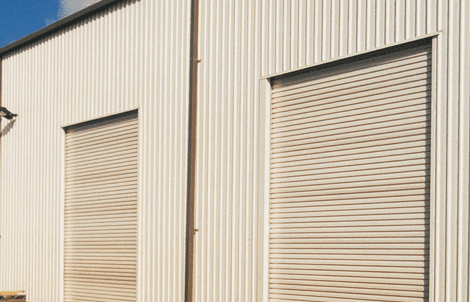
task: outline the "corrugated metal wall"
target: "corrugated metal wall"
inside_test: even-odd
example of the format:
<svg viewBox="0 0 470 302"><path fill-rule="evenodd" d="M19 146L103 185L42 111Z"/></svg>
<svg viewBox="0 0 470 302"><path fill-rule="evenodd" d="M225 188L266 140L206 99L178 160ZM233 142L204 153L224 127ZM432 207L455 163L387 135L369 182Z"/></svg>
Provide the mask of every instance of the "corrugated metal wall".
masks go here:
<svg viewBox="0 0 470 302"><path fill-rule="evenodd" d="M469 189L469 89L468 84L470 60L469 56L470 40L470 1L466 0L410 0L264 0L262 11L262 76L267 76L323 62L337 58L430 34L440 31L437 39L436 92L437 115L435 119L436 124L435 183L435 237L434 247L437 257L433 260L436 289L430 295L437 301L468 301L468 265L469 251L468 247Z"/></svg>
<svg viewBox="0 0 470 302"><path fill-rule="evenodd" d="M437 41L437 143L435 179L436 187L436 259L432 259L436 272L435 301L468 301L468 222L469 90L466 80L469 76L469 0L406 1L402 0L203 0L201 4L199 115L197 159L196 226L195 291L196 301L261 301L261 276L259 226L263 225L259 194L265 188L258 186L259 130L261 101L259 95L259 78L440 31ZM33 301L58 301L60 280L60 214L61 164L53 159L62 157L63 134L60 126L136 107L140 107L142 117L140 174L139 301L183 301L184 259L185 179L188 83L189 0L172 1L142 0L122 8L116 8L79 25L4 58L2 104L21 115L13 125L1 125L10 129L2 139L2 233L0 255L0 284L9 287L24 287ZM43 280L52 280L45 287Z"/></svg>
<svg viewBox="0 0 470 302"><path fill-rule="evenodd" d="M437 286L431 296L435 296L437 301L467 301L468 297L468 183L469 91L464 80L469 78L469 1L381 0L270 0L252 1L206 0L201 3L201 27L200 46L201 56L198 143L198 180L196 208L196 226L199 230L196 236L196 301L258 301L255 292L260 290L260 280L254 276L260 274L258 253L263 251L258 243L258 226L264 225L256 204L262 202L258 197L257 177L259 172L256 168L259 148L259 120L253 117L259 115L260 101L256 79L292 70L435 33L441 31L437 41L437 75L439 83L437 97L440 115L436 118L439 148L435 155L437 161L435 174L436 192L436 242L433 247L439 255L434 261ZM444 109L448 102L450 111Z"/></svg>
<svg viewBox="0 0 470 302"><path fill-rule="evenodd" d="M432 33L438 30L436 17L438 13L437 2L444 3L448 1L407 0L263 0L263 50L262 74L266 76L349 55Z"/></svg>
<svg viewBox="0 0 470 302"><path fill-rule="evenodd" d="M195 240L195 301L201 302L236 301L257 301L259 278L257 251L259 250L257 233L259 226L257 172L259 97L259 57L260 36L259 26L261 9L260 1L241 0L233 1L207 0L201 2L200 29L200 51L198 111L197 185L196 192L195 226L198 230Z"/></svg>
<svg viewBox="0 0 470 302"><path fill-rule="evenodd" d="M189 1L158 1L143 0L125 2L103 12L96 16L3 58L2 104L19 115L15 122L2 121L2 171L1 198L2 204L0 250L0 288L5 289L26 289L29 302L61 301L61 218L62 212L64 137L63 126L138 107L140 124L139 201L139 238L138 285L139 301L184 301L184 249L186 206L186 182L189 50Z"/></svg>

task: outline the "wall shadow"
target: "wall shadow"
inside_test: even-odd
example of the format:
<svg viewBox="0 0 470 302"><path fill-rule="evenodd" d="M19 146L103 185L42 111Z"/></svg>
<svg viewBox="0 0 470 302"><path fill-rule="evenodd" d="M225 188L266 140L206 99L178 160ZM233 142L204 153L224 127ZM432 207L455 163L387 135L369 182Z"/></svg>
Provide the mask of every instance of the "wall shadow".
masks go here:
<svg viewBox="0 0 470 302"><path fill-rule="evenodd" d="M6 127L2 127L0 134L0 137L2 137L9 133L13 127L16 122L16 118L9 120L9 122L4 126Z"/></svg>

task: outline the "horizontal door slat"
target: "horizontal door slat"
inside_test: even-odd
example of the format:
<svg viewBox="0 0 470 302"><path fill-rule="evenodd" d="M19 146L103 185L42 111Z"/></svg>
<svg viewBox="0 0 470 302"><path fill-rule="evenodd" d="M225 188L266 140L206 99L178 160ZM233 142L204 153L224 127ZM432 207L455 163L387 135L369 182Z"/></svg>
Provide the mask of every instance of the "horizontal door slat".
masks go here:
<svg viewBox="0 0 470 302"><path fill-rule="evenodd" d="M106 132L116 128L120 128L125 127L131 125L137 125L138 123L136 116L131 116L127 117L119 118L114 118L111 120L96 121L92 122L88 125L80 125L80 127L67 129L67 137L73 137L81 135L88 135L92 133L101 132L107 133Z"/></svg>
<svg viewBox="0 0 470 302"><path fill-rule="evenodd" d="M328 292L329 291L336 293L348 293L353 289L355 293L359 294L374 295L384 296L411 297L427 297L427 294L423 293L424 288L421 288L420 291L398 290L392 290L388 288L379 289L371 287L365 288L354 286L348 283L340 284L335 285L331 283L315 283L307 285L299 284L288 284L278 283L274 288L285 289L292 289L295 291L309 291L313 289L315 290Z"/></svg>
<svg viewBox="0 0 470 302"><path fill-rule="evenodd" d="M282 121L284 119L297 118L299 114L313 114L316 112L322 112L326 113L347 111L352 109L365 108L377 106L384 104L400 103L400 102L425 98L429 98L431 86L427 85L425 86L419 86L397 91L391 91L378 95L369 96L358 99L344 99L338 102L323 101L313 102L309 102L295 109L278 110L272 113L271 117L273 121L276 120Z"/></svg>
<svg viewBox="0 0 470 302"><path fill-rule="evenodd" d="M305 140L305 143L312 142L319 138L323 138L330 141L333 140L348 138L345 134L358 136L365 135L382 134L422 128L427 126L430 122L430 115L421 114L416 117L406 118L408 119L385 120L381 119L369 120L365 123L356 126L344 127L340 124L335 124L330 126L311 128L307 127L299 130L279 133L271 138L271 141L274 147L290 144L302 144Z"/></svg>
<svg viewBox="0 0 470 302"><path fill-rule="evenodd" d="M64 302L92 301L82 297L93 297L93 301L134 301L137 295L137 241L138 153L138 122L136 114L115 119L111 117L97 123L89 123L66 130L65 159L65 182L64 267Z"/></svg>
<svg viewBox="0 0 470 302"><path fill-rule="evenodd" d="M274 106L280 102L293 100L309 96L319 96L327 94L332 98L338 95L338 92L350 91L353 93L371 90L370 87L376 88L381 87L385 83L390 83L390 86L423 79L429 77L429 73L431 70L432 64L425 60L402 68L402 73L393 72L397 70L383 71L373 74L353 79L353 81L333 82L323 85L313 86L292 90L284 94L273 94L272 103Z"/></svg>
<svg viewBox="0 0 470 302"><path fill-rule="evenodd" d="M432 57L430 53L429 46L423 46L418 48L405 50L395 53L388 54L378 57L374 57L354 62L327 70L322 70L321 74L316 72L306 76L302 75L291 76L280 79L274 79L272 84L273 88L273 93L294 89L305 86L317 85L323 83L338 80L350 79L351 77L369 73L377 70L388 69L392 66L400 66L405 64L409 64L409 60L415 61L424 58L431 61Z"/></svg>
<svg viewBox="0 0 470 302"><path fill-rule="evenodd" d="M103 138L106 139L118 137L130 134L137 135L138 131L138 125L134 123L132 123L125 125L121 125L121 127L112 128L105 131L104 130L100 131L93 131L93 133L88 133L86 134L82 133L78 135L70 135L67 139L67 143L71 143L88 142L95 140L99 140Z"/></svg>
<svg viewBox="0 0 470 302"><path fill-rule="evenodd" d="M329 140L318 141L302 144L297 144L284 147L272 148L273 157L278 153L282 153L283 156L296 155L299 153L289 153L292 152L298 152L302 150L308 150L315 149L311 151L307 151L307 153L312 152L312 153L325 151L327 147L336 147L336 150L350 149L353 148L361 143L375 142L376 146L383 145L388 145L394 143L402 143L419 140L430 140L431 137L429 129L418 128L399 132L390 132L367 136L368 137L361 137L345 138L328 141Z"/></svg>
<svg viewBox="0 0 470 302"><path fill-rule="evenodd" d="M423 140L421 141L411 142L407 142L395 144L361 148L355 148L337 151L324 152L318 153L310 153L302 155L297 156L285 157L280 157L272 159L272 165L277 167L283 164L290 164L295 165L295 163L304 161L308 160L321 159L325 160L347 156L366 156L369 154L373 154L383 152L393 152L405 149L406 150L410 149L425 148L424 151L430 151L430 140Z"/></svg>
<svg viewBox="0 0 470 302"><path fill-rule="evenodd" d="M363 181L347 182L341 182L329 184L325 183L311 182L306 182L292 186L285 186L281 187L276 184L271 184L271 194L286 193L299 192L297 191L301 190L305 192L310 191L316 191L334 189L339 189L356 188L360 190L359 188L368 187L382 186L387 185L393 185L408 184L426 181L429 177L429 173L423 173L423 175L412 177L391 178L381 179L374 180L372 179Z"/></svg>
<svg viewBox="0 0 470 302"><path fill-rule="evenodd" d="M352 90L347 90L347 93L343 92L336 92L317 95L311 95L307 94L302 97L297 96L297 98L280 102L276 104L272 104L271 109L273 114L285 111L296 110L305 107L306 104L309 105L313 102L317 103L317 105L321 105L334 103L354 99L359 102L366 98L373 96L380 98L383 94L388 93L392 90L398 91L399 90L406 90L415 91L415 88L420 87L423 89L427 89L430 84L430 73L411 78L408 78L408 81L394 84L393 89L389 88L393 85L387 85L386 82L368 86L366 91Z"/></svg>
<svg viewBox="0 0 470 302"><path fill-rule="evenodd" d="M355 183L360 183L366 181L379 181L401 179L413 178L420 177L429 177L430 171L427 169L421 168L423 169L414 169L410 171L406 171L394 173L384 173L372 175L367 173L364 175L363 173L350 175L348 176L338 175L338 177L332 178L321 178L316 175L314 175L318 177L310 177L304 180L290 181L287 179L275 179L279 181L271 181L271 188L273 189L312 186L340 184L344 184L346 186L350 185L351 187Z"/></svg>
<svg viewBox="0 0 470 302"><path fill-rule="evenodd" d="M349 94L354 98L354 94L364 93L373 94L375 90L385 87L400 86L407 83L420 82L424 81L421 85L428 85L428 79L431 75L431 71L429 67L416 69L416 73L394 74L388 76L377 78L378 82L367 80L357 83L352 83L343 85L339 84L338 89L334 87L323 89L307 91L279 97L272 97L272 107L275 108L284 103L289 103L307 97L313 98L311 101L322 99L331 99ZM345 89L341 89L342 86Z"/></svg>
<svg viewBox="0 0 470 302"><path fill-rule="evenodd" d="M429 219L424 215L413 215L416 217L411 217L399 219L368 220L366 219L354 221L345 221L341 220L335 221L322 221L312 222L308 221L290 222L282 221L284 222L276 223L272 222L271 227L273 229L299 228L303 228L307 229L312 228L323 228L330 227L334 232L334 228L347 227L352 228L351 231L354 231L354 227L381 226L386 226L390 227L401 226L408 226L424 224L429 223Z"/></svg>
<svg viewBox="0 0 470 302"><path fill-rule="evenodd" d="M429 288L430 202L431 97L432 57L429 44L421 47L344 64L309 74L279 77L273 80L271 96L269 219L269 301L348 301L390 301L427 302Z"/></svg>

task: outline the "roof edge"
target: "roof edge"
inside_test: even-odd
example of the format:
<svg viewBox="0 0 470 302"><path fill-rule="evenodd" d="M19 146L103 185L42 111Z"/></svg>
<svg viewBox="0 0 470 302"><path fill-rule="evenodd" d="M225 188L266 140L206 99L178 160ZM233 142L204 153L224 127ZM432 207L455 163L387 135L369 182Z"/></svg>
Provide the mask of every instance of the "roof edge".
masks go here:
<svg viewBox="0 0 470 302"><path fill-rule="evenodd" d="M102 0L75 13L61 19L56 22L12 43L7 45L0 49L0 59L8 53L17 50L51 35L71 25L75 24L108 8L120 2L122 2L125 0Z"/></svg>

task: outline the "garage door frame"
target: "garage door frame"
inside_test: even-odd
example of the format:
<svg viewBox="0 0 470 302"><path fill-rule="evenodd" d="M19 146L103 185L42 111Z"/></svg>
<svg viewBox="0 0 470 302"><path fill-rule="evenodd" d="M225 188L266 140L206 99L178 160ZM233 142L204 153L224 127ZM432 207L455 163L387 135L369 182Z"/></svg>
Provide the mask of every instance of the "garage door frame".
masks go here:
<svg viewBox="0 0 470 302"><path fill-rule="evenodd" d="M67 130L78 126L95 123L95 122L123 116L133 115L133 114L137 115L138 133L138 170L137 183L138 187L137 196L137 248L139 251L141 245L140 238L140 229L139 224L141 207L140 202L141 197L140 190L140 185L141 177L140 168L142 159L140 150L141 124L140 118L142 109L139 107L134 107L127 110L117 111L113 113L101 115L88 119L75 121L77 122L63 124L60 126L61 130L60 144L61 156L59 160L61 174L60 177L60 215L60 227L61 229L59 243L60 241L59 264L59 301L64 301L65 293L65 212L65 204L66 200L65 191L66 183L65 179L66 171L66 138ZM139 295L139 290L141 282L139 276L141 263L139 256L137 253L137 295Z"/></svg>
<svg viewBox="0 0 470 302"><path fill-rule="evenodd" d="M431 125L430 184L431 188L430 195L430 227L429 268L429 302L435 302L435 287L436 263L441 267L445 261L444 252L445 234L437 234L435 229L440 229L436 224L436 210L441 208L436 199L436 171L445 167L442 162L436 160L437 136L436 119L438 115L438 110L442 110L441 106L437 106L436 96L437 84L436 74L437 50L437 39L439 31L419 38L401 42L337 59L332 60L295 70L260 78L260 103L259 128L260 138L259 145L260 149L259 158L259 198L260 202L258 210L261 215L259 229L259 246L263 248L258 255L260 276L259 277L259 301L269 302L269 249L270 227L270 176L271 148L270 144L271 122L271 93L273 80L285 77L325 70L336 66L415 47L424 44L431 44L432 52ZM439 251L438 256L435 251Z"/></svg>

